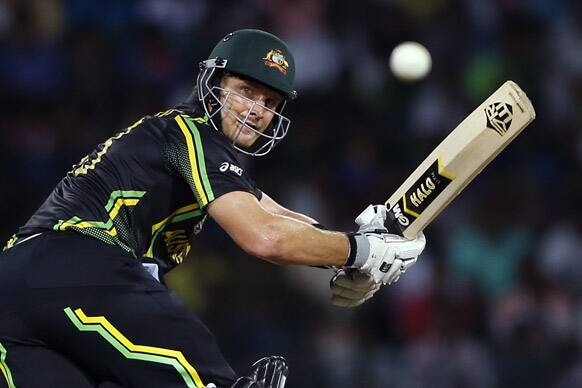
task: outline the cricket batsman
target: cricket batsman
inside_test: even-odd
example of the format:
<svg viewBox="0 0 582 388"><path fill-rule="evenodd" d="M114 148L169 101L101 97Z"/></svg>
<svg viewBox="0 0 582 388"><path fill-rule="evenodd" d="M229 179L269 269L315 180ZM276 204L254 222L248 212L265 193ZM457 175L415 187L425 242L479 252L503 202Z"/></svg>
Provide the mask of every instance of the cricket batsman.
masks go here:
<svg viewBox="0 0 582 388"><path fill-rule="evenodd" d="M335 268L336 272L331 281L333 303L340 306L356 306L372 296L382 284L392 283L415 262L426 244L422 233L412 241L388 233L384 226L387 210L382 206L369 206L357 219L359 231L347 233L323 229L313 218L286 209L258 188L240 162L240 154L259 156L267 154L288 134L290 121L284 114L285 105L298 95L294 89L295 63L287 45L281 39L262 31L249 29L232 32L221 39L201 65L192 96L175 108L142 118L99 145L67 173L41 206L7 243L0 257L0 385L12 388L113 386L134 387L194 387L283 388L289 371L283 357L266 357L253 364L249 374L237 374L225 360L210 330L164 285L163 275L192 255L190 241L201 231L207 218L212 217L244 252L273 263Z"/></svg>

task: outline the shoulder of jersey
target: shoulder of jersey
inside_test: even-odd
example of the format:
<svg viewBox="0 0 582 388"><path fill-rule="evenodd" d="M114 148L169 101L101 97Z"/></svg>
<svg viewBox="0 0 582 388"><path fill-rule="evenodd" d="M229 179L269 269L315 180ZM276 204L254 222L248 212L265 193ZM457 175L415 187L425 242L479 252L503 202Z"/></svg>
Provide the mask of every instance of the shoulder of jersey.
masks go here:
<svg viewBox="0 0 582 388"><path fill-rule="evenodd" d="M193 125L199 128L208 125L208 118L204 116L197 117L190 112L186 112L176 109L170 109L165 111L159 112L153 115L146 116L140 120L137 124L146 124L145 126L151 129L165 130L173 128L179 133L182 128L186 128ZM204 132L216 132L214 131L201 131Z"/></svg>
<svg viewBox="0 0 582 388"><path fill-rule="evenodd" d="M176 109L170 109L165 111L159 112L149 117L155 119L159 119L162 121L176 122L175 121L177 117L181 117L189 120L193 122L197 125L203 124L208 126L209 119L203 115L199 117L191 112L186 112Z"/></svg>
<svg viewBox="0 0 582 388"><path fill-rule="evenodd" d="M208 145L212 144L215 147L223 149L227 152L234 152L228 139L214 128L210 123L208 117L204 115L200 116L192 112L186 112L175 109L170 110L158 113L155 115L151 116L153 127L157 127L163 131L165 136L173 137L178 136L181 140L184 137L188 138L192 135L197 139Z"/></svg>

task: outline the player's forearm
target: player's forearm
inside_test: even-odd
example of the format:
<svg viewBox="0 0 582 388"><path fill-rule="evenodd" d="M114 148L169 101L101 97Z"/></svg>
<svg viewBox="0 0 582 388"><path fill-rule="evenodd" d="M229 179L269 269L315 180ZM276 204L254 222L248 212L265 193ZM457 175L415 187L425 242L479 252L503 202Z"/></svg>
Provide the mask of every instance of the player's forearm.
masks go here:
<svg viewBox="0 0 582 388"><path fill-rule="evenodd" d="M269 222L265 224L261 236L262 243L257 256L274 263L281 264L291 264L315 266L341 266L345 264L349 254L349 242L345 233L321 230L310 225L311 222L303 222L284 216L273 216Z"/></svg>
<svg viewBox="0 0 582 388"><path fill-rule="evenodd" d="M314 219L306 215L292 211L288 209L283 209L285 210L278 214L282 215L311 225L319 223Z"/></svg>
<svg viewBox="0 0 582 388"><path fill-rule="evenodd" d="M275 201L269 196L265 193L263 193L263 196L260 202L264 209L273 214L278 215L286 216L299 221L305 222L309 224L315 224L318 222L316 220L308 216L288 209L282 206Z"/></svg>

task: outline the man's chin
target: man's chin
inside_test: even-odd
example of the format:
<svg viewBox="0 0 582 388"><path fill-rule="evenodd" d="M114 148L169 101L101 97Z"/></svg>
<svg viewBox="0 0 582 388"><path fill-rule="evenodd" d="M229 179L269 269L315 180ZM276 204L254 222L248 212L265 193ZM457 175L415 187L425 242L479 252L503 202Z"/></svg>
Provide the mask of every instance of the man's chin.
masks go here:
<svg viewBox="0 0 582 388"><path fill-rule="evenodd" d="M253 146L257 139L255 138L253 139L240 139L236 141L236 145L241 148L246 149L244 150L248 149Z"/></svg>

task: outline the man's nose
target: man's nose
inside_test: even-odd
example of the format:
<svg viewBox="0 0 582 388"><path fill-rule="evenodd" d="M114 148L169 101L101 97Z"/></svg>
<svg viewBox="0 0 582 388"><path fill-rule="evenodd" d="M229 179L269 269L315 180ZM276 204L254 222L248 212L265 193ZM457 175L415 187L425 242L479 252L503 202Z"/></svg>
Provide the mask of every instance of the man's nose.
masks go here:
<svg viewBox="0 0 582 388"><path fill-rule="evenodd" d="M264 116L265 108L259 101L254 101L249 109L250 109L250 111L249 115L254 117L261 118Z"/></svg>

